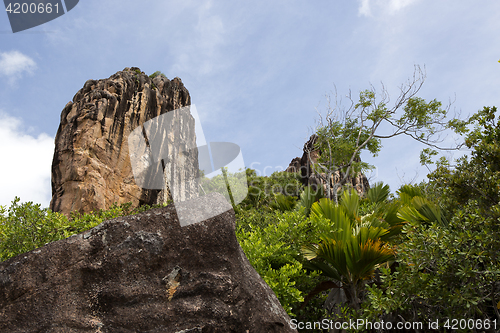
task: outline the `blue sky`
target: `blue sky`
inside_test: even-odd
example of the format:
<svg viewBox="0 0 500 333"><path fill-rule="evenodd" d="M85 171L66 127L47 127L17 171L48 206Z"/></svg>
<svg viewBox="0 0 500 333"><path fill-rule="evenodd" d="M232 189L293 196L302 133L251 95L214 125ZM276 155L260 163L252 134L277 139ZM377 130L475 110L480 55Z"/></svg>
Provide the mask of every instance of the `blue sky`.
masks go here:
<svg viewBox="0 0 500 333"><path fill-rule="evenodd" d="M314 129L318 115L326 112L326 96L336 87L339 97L351 90L354 95L373 84L377 88L382 81L394 100L399 86L413 74L414 65L426 66L427 79L419 95L425 99L454 100L452 108L466 117L485 106L500 106L498 90L500 83L500 3L496 0L471 1L449 0L276 1L179 1L83 0L66 15L40 26L15 34L11 32L6 12L0 15L0 186L0 205L8 205L15 196L47 206L50 200L50 170L55 137L62 109L87 80L105 78L126 67L136 66L148 74L160 70L169 78L180 77L189 91L200 116L206 141L229 141L240 145L246 165L265 175L287 167L292 158L302 155L302 146ZM371 175L371 181L385 181L394 191L403 183L426 178L427 170L419 165L419 151L425 147L403 137L384 141L379 157L365 159L377 168Z"/></svg>

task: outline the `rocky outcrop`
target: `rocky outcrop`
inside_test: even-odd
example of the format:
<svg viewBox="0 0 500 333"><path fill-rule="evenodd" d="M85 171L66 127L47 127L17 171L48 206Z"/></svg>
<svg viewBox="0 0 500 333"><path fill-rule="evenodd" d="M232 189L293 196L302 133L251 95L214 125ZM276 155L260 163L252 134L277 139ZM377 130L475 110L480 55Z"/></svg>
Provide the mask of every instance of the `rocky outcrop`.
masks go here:
<svg viewBox="0 0 500 333"><path fill-rule="evenodd" d="M296 332L290 328L290 320L272 291L252 267L235 238L234 212L221 194L211 194L187 202L151 210L137 215L113 219L85 232L10 259L0 264L0 332L100 332L104 333L167 332ZM200 210L213 209L215 206L226 212L205 221L181 227L175 210L189 209L195 214Z"/></svg>
<svg viewBox="0 0 500 333"><path fill-rule="evenodd" d="M190 105L190 95L178 77L170 80L160 74L152 79L135 67L127 68L104 80L88 80L71 101L66 105L61 114L61 122L55 140L55 149L52 166L52 197L50 209L67 215L74 210L81 213L108 208L114 203L132 202L133 208L142 204L153 204L166 201L168 197L168 190L143 189L136 185L131 165L127 138L132 131L141 126L147 121L167 112ZM183 138L185 144L192 147L196 145L194 118L189 121L179 122L178 132L187 133ZM185 162L184 168L178 168L170 176L182 178L180 172L191 173L198 171L197 154L192 154ZM155 168L168 168L168 165L158 163ZM187 184L193 187L187 190L196 192L195 184Z"/></svg>
<svg viewBox="0 0 500 333"><path fill-rule="evenodd" d="M288 172L298 172L300 171L302 166L301 159L300 157L293 158L289 165L287 169L285 170Z"/></svg>
<svg viewBox="0 0 500 333"><path fill-rule="evenodd" d="M310 185L316 190L318 186L322 186L326 194L327 187L325 182L323 179L327 178L325 173L315 174L312 165L314 165L320 157L322 152L314 147L317 139L317 135L312 135L304 145L302 158L297 157L292 160L285 171L290 172L300 172L302 181L305 186ZM347 182L351 187L357 191L359 195L364 195L369 189L369 182L366 176L362 173L359 173L351 177L348 177ZM344 174L338 171L330 176L330 183L331 197L333 197L333 185L344 178Z"/></svg>

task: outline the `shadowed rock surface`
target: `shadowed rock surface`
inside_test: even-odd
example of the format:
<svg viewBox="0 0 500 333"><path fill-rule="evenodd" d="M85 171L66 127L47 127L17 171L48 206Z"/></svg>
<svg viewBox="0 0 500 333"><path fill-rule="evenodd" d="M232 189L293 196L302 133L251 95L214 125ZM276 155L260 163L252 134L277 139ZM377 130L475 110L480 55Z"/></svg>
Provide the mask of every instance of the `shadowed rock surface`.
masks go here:
<svg viewBox="0 0 500 333"><path fill-rule="evenodd" d="M132 202L132 208L143 204L153 204L166 201L168 194L163 191L142 189L136 185L131 166L127 139L130 133L147 121L165 113L191 104L189 93L178 77L170 80L161 75L152 79L137 68L131 67L119 72L106 79L98 80L88 80L62 111L60 124L55 140L55 148L52 166L52 197L50 209L68 215L73 211L84 213L108 208L114 203ZM176 131L184 133L182 137L186 146L196 146L195 126L194 118L187 121L179 121ZM192 154L186 161L184 167L172 171L171 177L183 178L181 172L192 174L197 171L198 165L197 154ZM183 182L188 186L194 187L188 191L196 191L195 183ZM156 168L163 167L159 163Z"/></svg>
<svg viewBox="0 0 500 333"><path fill-rule="evenodd" d="M90 230L0 263L0 332L114 332L118 333L137 332L241 332L296 332L289 327L289 318L272 291L251 266L237 241L235 234L234 213L221 194L211 194L205 197L178 204L177 209L195 205L202 209L217 208L228 211L213 218L184 227L180 227L174 206L155 209L136 215L109 220Z"/></svg>

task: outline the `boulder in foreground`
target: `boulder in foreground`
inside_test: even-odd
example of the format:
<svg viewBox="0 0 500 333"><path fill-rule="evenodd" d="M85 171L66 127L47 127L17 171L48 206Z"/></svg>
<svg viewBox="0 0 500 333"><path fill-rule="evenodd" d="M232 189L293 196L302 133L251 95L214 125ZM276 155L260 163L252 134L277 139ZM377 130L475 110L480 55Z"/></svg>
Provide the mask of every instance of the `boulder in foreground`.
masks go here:
<svg viewBox="0 0 500 333"><path fill-rule="evenodd" d="M0 332L15 332L163 332L296 332L289 327L290 319L272 291L252 267L239 245L235 235L234 213L221 194L212 194L188 202L152 210L136 215L109 220L92 229L0 263ZM205 221L181 227L177 218L176 209L192 209L193 204L201 210L216 206L229 209L224 213Z"/></svg>

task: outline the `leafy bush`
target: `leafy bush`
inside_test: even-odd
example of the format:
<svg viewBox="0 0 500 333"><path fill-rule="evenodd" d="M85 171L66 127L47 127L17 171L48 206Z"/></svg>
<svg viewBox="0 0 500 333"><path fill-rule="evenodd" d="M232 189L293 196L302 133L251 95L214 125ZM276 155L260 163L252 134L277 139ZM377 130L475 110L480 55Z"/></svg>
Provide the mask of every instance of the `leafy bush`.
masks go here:
<svg viewBox="0 0 500 333"><path fill-rule="evenodd" d="M284 211L294 209L297 199L303 187L300 181L300 175L295 173L281 172L275 172L270 177L258 176L254 170L248 168L243 171L233 173L224 171L225 173L215 176L211 178L203 177L200 183L200 194L215 192L223 193L227 190L231 196L241 198L244 192L248 192L244 200L234 207L235 211L258 209L266 213L278 209ZM225 176L232 187L227 187Z"/></svg>
<svg viewBox="0 0 500 333"><path fill-rule="evenodd" d="M40 204L33 204L32 202L20 203L20 198L16 197L8 209L0 205L0 261L3 261L22 253L28 252L44 245L47 243L67 237L71 234L71 226L65 216L58 213L54 213L47 209L42 209Z"/></svg>
<svg viewBox="0 0 500 333"><path fill-rule="evenodd" d="M289 199L275 199L278 194L285 196L298 198L303 189L303 186L301 182L301 177L299 173L279 172L274 172L270 177L258 176L255 171L251 169L247 169L246 172L248 183L248 196L240 205L241 209L260 208L268 209L270 205L281 205L276 201L289 201Z"/></svg>
<svg viewBox="0 0 500 333"><path fill-rule="evenodd" d="M224 194L232 205L235 211L239 210L234 201L237 198L245 198L247 190L247 184L246 171L241 171L233 173L232 172L228 172L226 168L222 168L222 173L211 178L206 177L202 177L199 186L200 187L199 191L200 195L204 195L215 192Z"/></svg>
<svg viewBox="0 0 500 333"><path fill-rule="evenodd" d="M79 214L73 213L69 220L65 215L51 211L47 208L42 209L40 204L35 204L31 202L20 203L20 198L16 197L8 209L0 205L0 261L4 261L15 256L38 248L50 242L56 241L84 231L96 226L105 221L117 217L135 214L152 208L151 206L145 205L133 210L130 209L131 203L119 205L114 205L106 210L101 210L93 213Z"/></svg>
<svg viewBox="0 0 500 333"><path fill-rule="evenodd" d="M297 203L297 202L296 198L279 193L274 195L274 198L275 202L271 202L270 206L274 209L278 210L282 212L289 211L294 209Z"/></svg>
<svg viewBox="0 0 500 333"><path fill-rule="evenodd" d="M238 214L237 225L237 235L239 242L251 264L276 294L281 304L289 315L295 315L303 299L303 292L312 288L319 278L318 272L308 272L302 266L300 252L301 245L310 240L315 233L313 225L305 218L303 209L298 211L287 211L283 213L276 211L268 213L264 216L256 214L252 211L243 211ZM254 225L254 221L261 225ZM267 223L262 223L263 218Z"/></svg>
<svg viewBox="0 0 500 333"><path fill-rule="evenodd" d="M372 318L379 318L387 313L396 313L407 321L440 320L451 318L496 319L499 313L500 303L500 261L498 257L500 249L498 221L491 218L482 218L472 204L464 210L459 211L446 226L435 222L431 225L424 224L418 225L407 224L403 230L407 238L398 246L397 259L398 265L391 269L382 270L381 275L382 286L370 288L369 299L365 311Z"/></svg>

